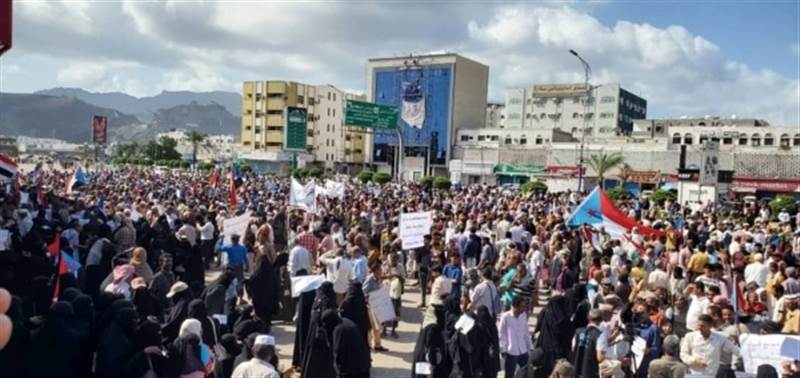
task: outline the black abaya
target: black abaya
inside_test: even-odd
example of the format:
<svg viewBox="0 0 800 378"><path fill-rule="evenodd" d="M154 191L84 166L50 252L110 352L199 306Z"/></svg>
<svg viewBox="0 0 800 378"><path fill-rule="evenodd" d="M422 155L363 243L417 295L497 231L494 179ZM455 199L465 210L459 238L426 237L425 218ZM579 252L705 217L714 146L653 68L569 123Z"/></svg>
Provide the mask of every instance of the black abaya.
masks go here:
<svg viewBox="0 0 800 378"><path fill-rule="evenodd" d="M571 342L574 334L574 330L570 319L569 306L569 301L564 295L558 295L550 299L539 315L536 330L539 334L538 338L539 342L538 345L544 350L544 370L548 375L554 366L556 360L560 358L568 358L571 350Z"/></svg>
<svg viewBox="0 0 800 378"><path fill-rule="evenodd" d="M175 304L167 317L165 324L163 324L161 333L167 345L171 344L176 339L177 339L180 327L184 320L188 318L189 303L191 302L192 296L190 290L185 290L178 293L172 298Z"/></svg>
<svg viewBox="0 0 800 378"><path fill-rule="evenodd" d="M361 339L361 329L356 323L347 318L342 318L341 323L334 328L332 338L332 346L335 371L340 378L349 377L369 377L370 367L371 367L370 352L367 342Z"/></svg>
<svg viewBox="0 0 800 378"><path fill-rule="evenodd" d="M192 318L197 320L201 323L202 329L202 339L203 343L212 348L216 343L219 336L217 332L219 326L214 319L211 319L208 315L203 301L199 299L194 299L189 303L188 312L188 318Z"/></svg>
<svg viewBox="0 0 800 378"><path fill-rule="evenodd" d="M336 310L336 299L332 283L328 282L324 282L316 291L316 296L312 305L309 323L309 329L305 349L302 370L302 378L324 378L333 377L333 364L331 344L332 340L331 334L325 327L322 320L322 315L326 310Z"/></svg>
<svg viewBox="0 0 800 378"><path fill-rule="evenodd" d="M277 312L280 295L280 285L277 274L272 264L264 254L258 257L255 270L246 283L246 287L248 294L252 300L255 314L269 326L272 316Z"/></svg>
<svg viewBox="0 0 800 378"><path fill-rule="evenodd" d="M124 373L121 367L126 365L134 356L137 350L134 342L138 321L138 314L134 309L127 307L117 311L113 324L112 322L101 337L97 347L96 364L96 372L98 377L107 378L119 377Z"/></svg>
<svg viewBox="0 0 800 378"><path fill-rule="evenodd" d="M11 318L13 330L7 345L0 351L0 364L4 375L11 377L23 377L25 370L25 357L29 352L31 337L30 332L27 327L27 321L22 309L22 302L19 297L13 296L7 315Z"/></svg>
<svg viewBox="0 0 800 378"><path fill-rule="evenodd" d="M591 306L588 300L588 296L586 288L586 284L577 284L569 290L566 295L569 299L569 313L572 314L572 328L575 329L584 328L588 323L588 313L591 308Z"/></svg>
<svg viewBox="0 0 800 378"><path fill-rule="evenodd" d="M309 291L307 292L301 293L297 305L297 313L295 317L295 330L294 347L292 359L292 367L298 367L302 366L307 345L307 339L309 334L311 311L315 296L315 291Z"/></svg>
<svg viewBox="0 0 800 378"><path fill-rule="evenodd" d="M445 356L447 352L445 348L442 326L437 323L433 323L426 326L419 335L416 342L413 354L412 371L412 378L424 378L428 377L437 378L446 378L449 373L444 365ZM430 364L432 369L433 375L428 375L416 374L416 362L426 362Z"/></svg>
<svg viewBox="0 0 800 378"><path fill-rule="evenodd" d="M477 329L477 339L480 345L476 347L478 351L478 356L480 356L479 368L482 373L483 378L496 378L500 368L499 339L497 326L494 318L490 313L486 306L482 305L477 309L477 319L475 325Z"/></svg>
<svg viewBox="0 0 800 378"><path fill-rule="evenodd" d="M366 299L363 293L361 284L356 282L351 284L345 297L340 307L342 317L351 320L357 326L364 341L368 346L368 334L370 329L370 324Z"/></svg>

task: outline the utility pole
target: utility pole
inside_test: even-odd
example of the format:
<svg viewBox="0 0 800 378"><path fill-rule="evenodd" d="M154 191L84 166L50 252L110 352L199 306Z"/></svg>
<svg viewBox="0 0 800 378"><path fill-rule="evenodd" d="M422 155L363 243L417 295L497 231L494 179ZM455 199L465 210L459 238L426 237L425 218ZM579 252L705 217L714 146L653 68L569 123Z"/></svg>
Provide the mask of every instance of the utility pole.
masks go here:
<svg viewBox="0 0 800 378"><path fill-rule="evenodd" d="M569 52L577 58L578 58L583 66L585 73L585 90L586 96L584 104L583 125L581 132L581 136L579 156L579 173L578 192L582 192L583 188L584 172L584 156L585 140L587 124L587 118L591 89L589 85L589 80L591 73L591 68L587 62L574 50L570 49Z"/></svg>

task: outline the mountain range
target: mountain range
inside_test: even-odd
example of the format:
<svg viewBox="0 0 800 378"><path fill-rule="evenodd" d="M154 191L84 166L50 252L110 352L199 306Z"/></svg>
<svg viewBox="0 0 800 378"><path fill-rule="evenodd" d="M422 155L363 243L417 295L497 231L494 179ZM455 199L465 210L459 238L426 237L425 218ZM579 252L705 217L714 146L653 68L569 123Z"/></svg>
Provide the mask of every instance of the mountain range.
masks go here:
<svg viewBox="0 0 800 378"><path fill-rule="evenodd" d="M163 92L155 96L138 98L121 92L105 93L95 93L77 88L54 88L30 94L0 93L0 133L13 136L25 136L55 138L78 143L89 142L92 115L102 115L108 117L108 133L110 141L144 141L154 138L157 133L179 128L196 130L209 134L229 134L238 135L240 128L241 97L238 93L217 91L213 92Z"/></svg>

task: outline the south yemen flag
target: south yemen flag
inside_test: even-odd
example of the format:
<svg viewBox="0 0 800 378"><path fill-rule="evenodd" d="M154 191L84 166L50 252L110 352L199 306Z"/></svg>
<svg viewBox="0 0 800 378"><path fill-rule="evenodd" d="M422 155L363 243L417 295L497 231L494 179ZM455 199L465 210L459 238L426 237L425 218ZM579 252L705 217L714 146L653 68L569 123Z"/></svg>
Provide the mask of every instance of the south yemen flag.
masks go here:
<svg viewBox="0 0 800 378"><path fill-rule="evenodd" d="M5 155L0 154L0 177L4 177L10 179L16 175L17 171L17 165L12 159Z"/></svg>
<svg viewBox="0 0 800 378"><path fill-rule="evenodd" d="M597 186L574 211L567 222L569 226L576 227L580 227L584 225L588 225L594 228L598 228L602 226L609 235L615 238L620 238L634 228L638 228L641 234L646 235L656 234L661 235L661 231L646 226L629 217L618 208L611 198Z"/></svg>

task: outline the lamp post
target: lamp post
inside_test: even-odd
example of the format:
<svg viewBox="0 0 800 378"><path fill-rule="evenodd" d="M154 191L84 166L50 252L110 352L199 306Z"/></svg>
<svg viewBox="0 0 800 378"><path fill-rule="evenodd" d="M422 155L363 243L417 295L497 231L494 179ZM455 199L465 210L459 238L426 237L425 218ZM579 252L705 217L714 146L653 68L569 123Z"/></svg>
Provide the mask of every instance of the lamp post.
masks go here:
<svg viewBox="0 0 800 378"><path fill-rule="evenodd" d="M582 192L583 187L584 165L584 157L585 139L587 123L587 117L591 88L589 85L589 80L591 73L591 68L587 62L574 50L570 48L569 52L580 60L585 72L585 83L586 98L584 103L583 126L581 132L581 136L579 156L579 173L578 192Z"/></svg>

